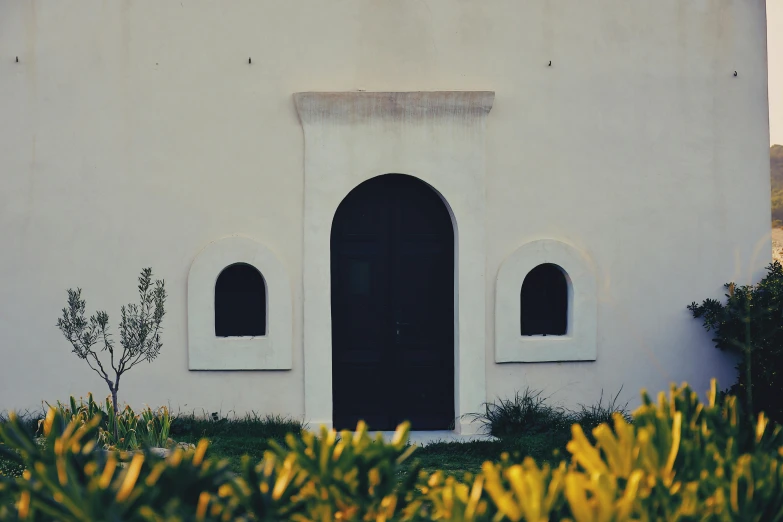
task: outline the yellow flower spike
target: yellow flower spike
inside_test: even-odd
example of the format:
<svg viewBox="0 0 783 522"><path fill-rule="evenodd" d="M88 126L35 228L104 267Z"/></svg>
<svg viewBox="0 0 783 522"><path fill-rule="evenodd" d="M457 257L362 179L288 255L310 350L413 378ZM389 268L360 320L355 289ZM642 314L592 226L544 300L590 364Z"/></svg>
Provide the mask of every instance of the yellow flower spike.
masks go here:
<svg viewBox="0 0 783 522"><path fill-rule="evenodd" d="M611 471L624 478L627 476L628 471L625 470L624 461L624 455L620 444L611 428L605 424L601 424L593 430L593 434L596 440L598 447L604 452L608 466Z"/></svg>
<svg viewBox="0 0 783 522"><path fill-rule="evenodd" d="M391 443L395 448L399 449L407 443L408 435L410 431L410 423L406 421L401 424L397 427L393 437Z"/></svg>
<svg viewBox="0 0 783 522"><path fill-rule="evenodd" d="M367 424L361 419L357 424L356 430L354 434L353 443L354 446L358 445L363 438L367 431Z"/></svg>
<svg viewBox="0 0 783 522"><path fill-rule="evenodd" d="M233 490L233 488L228 484L223 484L219 487L218 492L218 496L222 498L224 498L228 497L232 494ZM265 485L265 483L261 483L261 485Z"/></svg>
<svg viewBox="0 0 783 522"><path fill-rule="evenodd" d="M99 487L104 490L108 488L110 484L117 466L117 461L113 453L107 460L104 469L98 482Z"/></svg>
<svg viewBox="0 0 783 522"><path fill-rule="evenodd" d="M536 479L540 479L540 477L532 477L524 472L522 466L516 465L509 468L506 473L506 476L516 497L517 504L522 508L526 520L539 520L541 511L541 500L543 488L540 482L536 483Z"/></svg>
<svg viewBox="0 0 783 522"><path fill-rule="evenodd" d="M411 445L396 459L396 464L400 464L406 460L417 450L417 446L413 445Z"/></svg>
<svg viewBox="0 0 783 522"><path fill-rule="evenodd" d="M267 451L264 455L263 464L263 470L262 472L265 477L270 477L274 471L275 464L277 460L274 455Z"/></svg>
<svg viewBox="0 0 783 522"><path fill-rule="evenodd" d="M452 518L453 506L453 482L449 476L446 480L446 484L442 491L442 496L443 506L446 511L446 515L448 518Z"/></svg>
<svg viewBox="0 0 783 522"><path fill-rule="evenodd" d="M473 483L467 505L465 510L464 519L467 521L473 520L476 516L482 492L484 477L480 474Z"/></svg>
<svg viewBox="0 0 783 522"><path fill-rule="evenodd" d="M564 487L564 478L567 473L567 465L565 462L561 461L560 465L552 471L549 483L544 501L544 505L547 512L549 512L557 499L560 498L561 492Z"/></svg>
<svg viewBox="0 0 783 522"><path fill-rule="evenodd" d="M128 468L122 484L117 494L116 498L118 502L123 502L128 499L137 481L144 459L144 454L138 453L134 455Z"/></svg>
<svg viewBox="0 0 783 522"><path fill-rule="evenodd" d="M758 443L762 438L768 424L768 420L763 412L761 412L758 417L758 421L756 427L756 442Z"/></svg>
<svg viewBox="0 0 783 522"><path fill-rule="evenodd" d="M379 471L377 467L374 467L369 470L368 475L369 483L371 488L372 488L380 484L381 480L381 476Z"/></svg>
<svg viewBox="0 0 783 522"><path fill-rule="evenodd" d="M673 468L679 449L681 438L682 412L676 412L673 419L672 434L672 444L664 470L667 476L668 484L669 486L673 477Z"/></svg>
<svg viewBox="0 0 783 522"><path fill-rule="evenodd" d="M209 444L206 439L201 439L198 443L196 450L194 454L192 462L194 466L200 466L203 460Z"/></svg>
<svg viewBox="0 0 783 522"><path fill-rule="evenodd" d="M71 421L66 427L63 432L58 438L58 442L59 441L63 439L68 439L72 436L78 425L78 422L75 422Z"/></svg>
<svg viewBox="0 0 783 522"><path fill-rule="evenodd" d="M611 522L614 510L614 503L616 498L617 486L614 476L610 474L599 474L591 477L593 497L597 502L598 512L598 522Z"/></svg>
<svg viewBox="0 0 783 522"><path fill-rule="evenodd" d="M331 459L333 462L337 462L345 449L346 445L345 439L342 439L341 442L336 445L333 453Z"/></svg>
<svg viewBox="0 0 783 522"><path fill-rule="evenodd" d="M55 408L50 408L45 418L43 427L43 431L44 435L48 437L50 433L53 426L55 415ZM12 411L10 419L13 421L16 417Z"/></svg>
<svg viewBox="0 0 783 522"><path fill-rule="evenodd" d="M175 449L170 455L167 460L168 464L174 469L180 465L184 455L184 451L180 449Z"/></svg>
<svg viewBox="0 0 783 522"><path fill-rule="evenodd" d="M29 513L31 498L30 492L26 490L21 492L19 500L16 505L18 513L19 519L23 520L28 517Z"/></svg>
<svg viewBox="0 0 783 522"><path fill-rule="evenodd" d="M98 466L97 466L96 462L92 461L85 464L84 469L85 475L90 476L90 477L94 476L97 471Z"/></svg>
<svg viewBox="0 0 783 522"><path fill-rule="evenodd" d="M294 454L289 454L283 463L283 468L279 474L274 486L272 493L273 500L279 500L285 490L293 477L293 464L296 457Z"/></svg>
<svg viewBox="0 0 783 522"><path fill-rule="evenodd" d="M653 472L658 470L658 457L654 449L650 447L650 443L651 437L648 428L640 428L636 436L637 453L636 457L639 461L639 465L648 472Z"/></svg>
<svg viewBox="0 0 783 522"><path fill-rule="evenodd" d="M629 518L634 507L634 504L637 498L640 484L644 475L643 470L634 470L631 474L627 481L623 495L617 502L616 517L617 520L625 520Z"/></svg>
<svg viewBox="0 0 783 522"><path fill-rule="evenodd" d="M84 454L88 454L92 452L96 445L96 443L94 440L90 440L83 446L82 451Z"/></svg>
<svg viewBox="0 0 783 522"><path fill-rule="evenodd" d="M155 465L155 466L145 480L145 484L148 486L153 486L158 480L166 468L165 464L161 462Z"/></svg>
<svg viewBox="0 0 783 522"><path fill-rule="evenodd" d="M589 472L607 473L609 471L602 459L598 450L589 443L580 425L574 424L572 427L572 440L568 442L566 447L576 461Z"/></svg>
<svg viewBox="0 0 783 522"><path fill-rule="evenodd" d="M666 410L667 410L668 401L665 392L662 391L658 393L658 404L660 409L665 411Z"/></svg>
<svg viewBox="0 0 783 522"><path fill-rule="evenodd" d="M57 473L58 481L61 486L66 486L67 484L66 459L62 456L57 456L55 464Z"/></svg>
<svg viewBox="0 0 783 522"><path fill-rule="evenodd" d="M484 488L492 499L499 512L516 522L522 519L522 513L514 499L512 494L504 489L498 469L492 462L485 462L482 466L482 472L485 478L485 484Z"/></svg>
<svg viewBox="0 0 783 522"><path fill-rule="evenodd" d="M336 430L326 430L325 427L322 431L323 435L321 443L321 451L319 457L319 464L321 472L325 474L328 470L328 466L331 455L331 451L334 447L336 442Z"/></svg>
<svg viewBox="0 0 783 522"><path fill-rule="evenodd" d="M576 522L593 522L594 518L587 497L585 486L586 479L582 473L576 472L568 474L565 479L565 495L572 513Z"/></svg>
<svg viewBox="0 0 783 522"><path fill-rule="evenodd" d="M381 502L382 513L378 519L379 522L384 521L392 517L393 517L396 507L397 501L397 497L392 494L384 497Z"/></svg>
<svg viewBox="0 0 783 522"><path fill-rule="evenodd" d="M638 455L638 448L636 444L636 436L634 426L626 421L620 414L615 414L615 430L617 434L622 454L624 475L627 477L633 471L635 461Z"/></svg>
<svg viewBox="0 0 783 522"><path fill-rule="evenodd" d="M196 521L203 521L205 517L210 498L209 493L203 490L199 496L196 513Z"/></svg>

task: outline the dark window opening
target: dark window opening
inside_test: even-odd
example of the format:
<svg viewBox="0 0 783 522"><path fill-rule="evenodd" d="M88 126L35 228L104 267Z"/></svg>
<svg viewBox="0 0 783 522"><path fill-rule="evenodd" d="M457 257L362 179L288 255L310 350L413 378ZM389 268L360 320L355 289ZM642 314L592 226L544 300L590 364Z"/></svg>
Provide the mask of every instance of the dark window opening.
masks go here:
<svg viewBox="0 0 783 522"><path fill-rule="evenodd" d="M215 335L219 337L250 336L262 336L266 334L266 287L264 279L261 273L251 265L239 263L229 266L222 271L218 277L215 288Z"/></svg>
<svg viewBox="0 0 783 522"><path fill-rule="evenodd" d="M568 285L565 274L561 268L553 264L543 264L536 267L528 273L523 282L521 290L521 335L565 335L567 331L568 299Z"/></svg>

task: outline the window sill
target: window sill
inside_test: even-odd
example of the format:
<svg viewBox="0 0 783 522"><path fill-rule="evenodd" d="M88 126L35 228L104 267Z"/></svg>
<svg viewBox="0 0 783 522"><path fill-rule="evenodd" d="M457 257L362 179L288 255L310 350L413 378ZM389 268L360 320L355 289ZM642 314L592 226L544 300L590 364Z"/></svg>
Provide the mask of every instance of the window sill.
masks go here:
<svg viewBox="0 0 783 522"><path fill-rule="evenodd" d="M549 335L518 336L516 343L496 355L496 362L500 363L517 362L553 362L576 361L591 361L596 360L595 345L593 344L592 348L580 342L577 337L570 335L561 336Z"/></svg>

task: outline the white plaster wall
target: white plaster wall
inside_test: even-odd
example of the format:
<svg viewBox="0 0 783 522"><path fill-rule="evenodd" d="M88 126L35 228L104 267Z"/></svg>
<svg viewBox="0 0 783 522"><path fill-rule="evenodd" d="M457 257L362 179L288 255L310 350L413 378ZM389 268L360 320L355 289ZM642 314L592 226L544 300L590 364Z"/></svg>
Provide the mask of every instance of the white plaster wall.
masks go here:
<svg viewBox="0 0 783 522"><path fill-rule="evenodd" d="M122 382L120 397L134 403L169 403L175 407L304 414L302 343L303 139L291 94L304 91L492 90L496 95L486 134L486 396L507 395L528 385L545 390L564 403L584 402L624 385L624 395L635 399L641 386L656 390L686 378L703 390L712 374L729 384L734 371L683 307L693 300L720 295L722 282L756 279L769 257L768 135L764 3L759 0L642 0L454 2L450 0L238 1L220 4L204 0L0 1L0 409L33 407L71 393L102 392L100 380L72 355L54 325L68 287L82 286L89 309L107 309L115 325L120 305L135 299L135 277L144 265L166 278L169 294L163 353L154 364L133 369ZM194 256L212 240L242 233L269 245L288 268L293 290L293 369L287 372L187 372L186 280ZM589 254L599 268L598 360L584 363L494 364L494 283L500 263L521 244L539 238L563 239Z"/></svg>

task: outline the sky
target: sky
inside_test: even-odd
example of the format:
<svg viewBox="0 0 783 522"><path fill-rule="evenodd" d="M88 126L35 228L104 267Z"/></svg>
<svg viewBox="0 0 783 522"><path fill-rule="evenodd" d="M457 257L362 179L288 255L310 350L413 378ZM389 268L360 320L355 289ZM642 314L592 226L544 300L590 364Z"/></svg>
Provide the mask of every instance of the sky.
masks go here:
<svg viewBox="0 0 783 522"><path fill-rule="evenodd" d="M770 138L771 144L783 144L783 0L767 0L767 28L768 50L768 83L770 119Z"/></svg>

